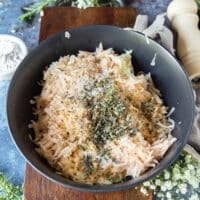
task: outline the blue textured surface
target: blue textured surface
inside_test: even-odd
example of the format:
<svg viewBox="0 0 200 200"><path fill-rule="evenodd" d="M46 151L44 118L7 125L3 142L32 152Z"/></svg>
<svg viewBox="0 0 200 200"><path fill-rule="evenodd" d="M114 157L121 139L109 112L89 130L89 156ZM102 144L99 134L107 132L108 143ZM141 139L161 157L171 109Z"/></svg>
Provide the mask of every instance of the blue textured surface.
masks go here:
<svg viewBox="0 0 200 200"><path fill-rule="evenodd" d="M24 171L24 167L25 161L17 150L10 137L8 130L6 116L6 98L7 90L9 85L9 81L0 81L0 170L15 184L21 184L23 181ZM39 22L38 17L30 24L20 22L18 17L21 13L20 7L24 5L37 0L0 0L0 34L11 34L16 36L24 40L29 49L36 46L38 44ZM145 0L133 0L132 6L136 7L139 13L144 14L148 14L151 22L155 16L160 13L165 12L167 6L170 0L163 1L159 0L153 0L149 1Z"/></svg>
<svg viewBox="0 0 200 200"><path fill-rule="evenodd" d="M6 111L6 102L7 90L9 85L9 81L1 81L0 84L0 171L1 171L10 179L11 179L14 184L20 184L23 182L24 168L24 160L20 154L16 149L10 137L8 128L7 124Z"/></svg>
<svg viewBox="0 0 200 200"><path fill-rule="evenodd" d="M4 0L0 0L0 34L11 34L16 36L24 40L27 45L29 49L37 45L39 29L39 24L38 17L37 19L36 17L32 23L33 24L23 23L18 19L21 14L21 7L33 1L33 0ZM38 1L36 0L34 0L34 1Z"/></svg>
<svg viewBox="0 0 200 200"><path fill-rule="evenodd" d="M9 85L10 80L4 81L0 80L0 172L3 172L7 178L13 182L14 184L19 185L23 183L24 174L25 160L18 151L12 141L10 136L7 124L6 111L6 100L7 92ZM0 34L11 34L16 36L24 40L27 45L29 49L37 45L38 38L39 26L38 18L35 19L32 24L22 23L18 17L21 13L20 7L25 4L31 2L31 0L0 0Z"/></svg>

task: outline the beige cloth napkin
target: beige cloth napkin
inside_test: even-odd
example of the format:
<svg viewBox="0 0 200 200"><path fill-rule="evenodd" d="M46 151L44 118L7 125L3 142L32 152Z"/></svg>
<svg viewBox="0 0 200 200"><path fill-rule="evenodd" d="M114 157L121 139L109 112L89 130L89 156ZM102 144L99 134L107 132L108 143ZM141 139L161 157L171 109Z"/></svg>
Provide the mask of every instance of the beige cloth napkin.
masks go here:
<svg viewBox="0 0 200 200"><path fill-rule="evenodd" d="M137 16L133 30L141 32L143 32L145 35L155 39L159 38L161 44L166 48L174 55L175 55L175 50L173 47L174 42L174 38L173 34L171 30L165 26L165 19L166 13L162 13L157 16L153 23L149 26L148 25L148 16L146 15L139 15ZM199 152L200 152L200 80L199 82L193 83L194 93L195 98L196 102L196 113L193 127L188 143Z"/></svg>

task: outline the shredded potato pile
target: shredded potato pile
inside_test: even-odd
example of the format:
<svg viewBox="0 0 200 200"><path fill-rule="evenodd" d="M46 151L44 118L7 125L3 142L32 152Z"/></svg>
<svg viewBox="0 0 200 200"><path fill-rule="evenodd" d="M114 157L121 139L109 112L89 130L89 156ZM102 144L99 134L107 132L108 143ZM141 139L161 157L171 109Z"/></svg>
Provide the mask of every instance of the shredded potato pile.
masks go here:
<svg viewBox="0 0 200 200"><path fill-rule="evenodd" d="M34 130L35 135L34 142L37 146L37 150L49 163L59 173L75 181L91 184L110 184L119 182L125 180L126 176L138 177L148 169L155 166L164 155L169 148L177 139L170 134L174 127L174 121L167 116L167 109L163 104L159 90L156 89L149 74L134 75L131 59L131 53L127 52L120 55L115 53L113 49L109 49L103 50L102 43L94 52L79 51L77 55L68 55L51 64L44 74L41 95L34 97L36 120L31 122L31 126Z"/></svg>

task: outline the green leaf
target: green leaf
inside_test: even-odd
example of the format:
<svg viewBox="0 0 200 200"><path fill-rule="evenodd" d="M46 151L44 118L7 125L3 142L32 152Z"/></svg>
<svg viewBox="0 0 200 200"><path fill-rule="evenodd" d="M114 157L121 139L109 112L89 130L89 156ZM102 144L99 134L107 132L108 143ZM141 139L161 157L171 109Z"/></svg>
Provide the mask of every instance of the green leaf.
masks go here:
<svg viewBox="0 0 200 200"><path fill-rule="evenodd" d="M54 3L58 0L44 0L37 2L33 2L21 8L23 9L20 10L23 10L21 11L25 13L23 14L19 17L21 21L28 19L29 20L35 16L33 15L40 13L44 7L45 7L51 4L52 3Z"/></svg>
<svg viewBox="0 0 200 200"><path fill-rule="evenodd" d="M56 6L71 5L76 7L85 9L86 8L91 7L110 6L119 6L119 1L117 0L111 0L107 1L101 0L42 0L38 2L33 2L26 5L21 9L23 13L20 17L19 17L21 21L28 20L32 19L35 15L36 14L40 13L44 7L51 6Z"/></svg>
<svg viewBox="0 0 200 200"><path fill-rule="evenodd" d="M15 186L11 183L9 181L1 172L0 175L0 200L22 200L22 187L16 186Z"/></svg>

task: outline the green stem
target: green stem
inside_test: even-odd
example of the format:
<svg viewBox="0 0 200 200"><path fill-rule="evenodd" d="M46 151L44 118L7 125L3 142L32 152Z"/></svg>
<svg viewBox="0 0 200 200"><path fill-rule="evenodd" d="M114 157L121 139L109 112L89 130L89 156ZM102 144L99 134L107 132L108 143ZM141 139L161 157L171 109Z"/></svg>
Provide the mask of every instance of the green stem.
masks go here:
<svg viewBox="0 0 200 200"><path fill-rule="evenodd" d="M20 20L23 21L23 20L32 18L34 14L40 13L44 7L48 6L50 3L54 3L58 0L43 0L39 2L37 2L33 4L28 7L24 7L24 9L25 13L20 16Z"/></svg>

